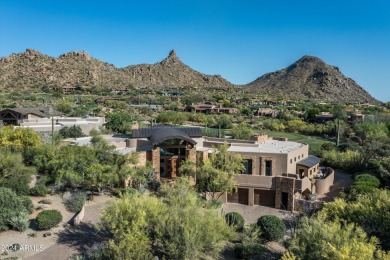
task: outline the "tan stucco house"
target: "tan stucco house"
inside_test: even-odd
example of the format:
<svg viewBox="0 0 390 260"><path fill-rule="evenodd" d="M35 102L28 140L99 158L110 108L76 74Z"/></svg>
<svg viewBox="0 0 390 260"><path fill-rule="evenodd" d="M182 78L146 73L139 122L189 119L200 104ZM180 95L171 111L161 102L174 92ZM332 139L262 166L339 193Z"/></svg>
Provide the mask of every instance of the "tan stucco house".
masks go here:
<svg viewBox="0 0 390 260"><path fill-rule="evenodd" d="M126 144L120 150L125 153L138 152L141 164L146 164L147 161L151 162L155 170L155 178L161 180L168 180L180 176L179 167L184 160L190 160L195 162L197 158L206 159L214 148L225 143L229 146L228 151L240 154L244 159L245 171L235 176L238 186L237 192L230 194L223 194L220 199L225 203L238 203L250 205L259 205L294 210L294 200L299 199L311 194L325 194L333 183L334 174L332 169L328 168L321 170L319 166L320 159L309 154L309 148L307 144L289 141L285 138L273 138L266 135L253 135L250 140L240 140L204 137L199 127L186 127L180 128L167 125L159 125L148 128L134 129L132 135L126 139Z"/></svg>

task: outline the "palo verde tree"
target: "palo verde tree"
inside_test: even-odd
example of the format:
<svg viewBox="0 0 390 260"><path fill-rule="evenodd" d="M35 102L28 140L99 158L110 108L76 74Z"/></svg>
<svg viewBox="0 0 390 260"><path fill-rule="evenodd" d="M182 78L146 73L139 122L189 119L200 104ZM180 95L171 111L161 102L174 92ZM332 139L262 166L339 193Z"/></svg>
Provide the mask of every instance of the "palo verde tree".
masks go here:
<svg viewBox="0 0 390 260"><path fill-rule="evenodd" d="M378 259L374 256L381 255L387 255L377 247L378 240L374 237L369 238L362 228L352 223L342 223L338 220L330 221L325 220L323 216L319 215L311 218L305 217L301 219L298 229L287 243L287 247L291 255L290 258L282 258L285 259L293 259L293 256L298 257L294 259L328 259L331 260L336 259L340 260L345 259ZM388 259L386 258L377 258L380 259Z"/></svg>
<svg viewBox="0 0 390 260"><path fill-rule="evenodd" d="M231 131L233 138L237 139L248 140L252 134L252 129L249 125L245 123L242 123L238 126L233 126L232 130Z"/></svg>
<svg viewBox="0 0 390 260"><path fill-rule="evenodd" d="M9 149L13 151L23 151L27 148L32 147L36 147L41 145L41 140L38 134L33 129L29 128L17 128L15 129L11 126L7 126L0 129L0 148L4 148Z"/></svg>
<svg viewBox="0 0 390 260"><path fill-rule="evenodd" d="M184 178L179 178L174 186L163 185L160 194L160 198L146 194L128 194L113 203L103 210L101 217L100 228L109 232L112 236L106 254L111 259L151 259L153 255L161 255L167 259L204 259L209 256L217 259L226 242L234 237L234 230L226 224L222 216L218 214L215 209L208 209L202 208L202 203L194 189L189 184L188 180Z"/></svg>

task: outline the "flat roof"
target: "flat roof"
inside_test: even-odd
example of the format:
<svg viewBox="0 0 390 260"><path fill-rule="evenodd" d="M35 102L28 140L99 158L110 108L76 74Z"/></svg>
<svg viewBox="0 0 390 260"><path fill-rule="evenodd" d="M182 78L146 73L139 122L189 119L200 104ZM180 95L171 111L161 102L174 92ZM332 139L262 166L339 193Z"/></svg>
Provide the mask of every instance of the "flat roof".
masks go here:
<svg viewBox="0 0 390 260"><path fill-rule="evenodd" d="M237 152L260 153L276 153L283 154L291 152L300 148L306 146L306 144L296 142L288 141L268 140L263 143L259 144L257 145L259 146L240 146L239 144L235 144L229 147L228 151Z"/></svg>

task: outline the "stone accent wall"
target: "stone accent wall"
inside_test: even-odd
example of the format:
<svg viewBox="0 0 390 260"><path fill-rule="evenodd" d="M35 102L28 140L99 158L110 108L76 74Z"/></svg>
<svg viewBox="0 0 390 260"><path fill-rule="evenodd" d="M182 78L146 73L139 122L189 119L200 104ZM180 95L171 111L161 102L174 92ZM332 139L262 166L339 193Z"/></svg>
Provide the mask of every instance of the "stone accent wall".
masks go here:
<svg viewBox="0 0 390 260"><path fill-rule="evenodd" d="M80 224L84 216L85 212L85 207L83 206L81 210L75 217L73 220L73 225L75 225L75 226Z"/></svg>
<svg viewBox="0 0 390 260"><path fill-rule="evenodd" d="M160 178L160 147L154 147L152 151L152 165L155 170L155 177L158 181Z"/></svg>
<svg viewBox="0 0 390 260"><path fill-rule="evenodd" d="M282 192L287 192L288 194L288 199L287 210L292 211L294 210L294 200L295 184L295 180L296 179L279 176L276 177L275 204L275 208L279 209L281 208L282 196Z"/></svg>
<svg viewBox="0 0 390 260"><path fill-rule="evenodd" d="M262 134L257 134L250 137L251 142L252 141L254 141L258 143L263 143L268 140L272 139L273 138L269 138L268 135Z"/></svg>

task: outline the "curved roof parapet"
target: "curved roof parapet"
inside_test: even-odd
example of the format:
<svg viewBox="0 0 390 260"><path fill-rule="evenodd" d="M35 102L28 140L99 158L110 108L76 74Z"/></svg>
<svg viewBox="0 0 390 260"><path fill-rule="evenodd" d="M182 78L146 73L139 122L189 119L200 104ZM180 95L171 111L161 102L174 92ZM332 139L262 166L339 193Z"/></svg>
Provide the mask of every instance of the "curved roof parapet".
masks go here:
<svg viewBox="0 0 390 260"><path fill-rule="evenodd" d="M167 140L178 139L180 140L184 140L192 144L192 145L196 145L196 141L192 139L192 138L182 131L177 128L171 127L162 127L157 131L153 131L153 132L149 139L151 142L153 146L157 145Z"/></svg>
<svg viewBox="0 0 390 260"><path fill-rule="evenodd" d="M149 138L157 132L161 131L165 129L169 129L170 131L175 129L189 136L190 137L202 137L203 135L200 128L198 127L183 127L179 128L171 125L155 125L155 126L147 128L134 129L132 132L132 138Z"/></svg>

